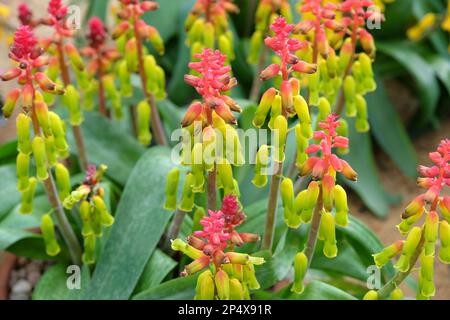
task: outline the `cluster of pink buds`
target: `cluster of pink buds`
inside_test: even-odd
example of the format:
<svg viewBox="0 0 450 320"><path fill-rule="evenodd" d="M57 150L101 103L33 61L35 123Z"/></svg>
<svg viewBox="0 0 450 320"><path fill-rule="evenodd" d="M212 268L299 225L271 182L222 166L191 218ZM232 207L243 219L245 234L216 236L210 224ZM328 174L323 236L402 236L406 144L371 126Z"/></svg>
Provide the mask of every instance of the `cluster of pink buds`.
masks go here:
<svg viewBox="0 0 450 320"><path fill-rule="evenodd" d="M230 60L234 60L233 35L229 28L228 17L228 13L238 13L239 9L233 2L233 0L198 0L189 14L185 23L185 28L187 32L187 43L191 48L192 56L201 52L204 48L217 49L224 53Z"/></svg>
<svg viewBox="0 0 450 320"><path fill-rule="evenodd" d="M33 14L27 4L23 3L21 3L18 7L18 16L19 20L22 25L27 25L31 28L33 28L41 23L41 21L33 19Z"/></svg>
<svg viewBox="0 0 450 320"><path fill-rule="evenodd" d="M417 182L420 187L427 191L416 197L405 209L402 215L402 221L397 227L402 235L407 235L406 240L398 241L374 256L375 262L379 268L385 265L396 256L400 256L395 265L399 273L408 274L412 271L417 261L420 260L419 279L419 286L417 294L417 299L428 299L435 295L434 274L434 266L437 242L440 238L439 260L443 263L450 264L450 196L443 194L445 188L450 187L450 140L446 139L441 141L436 151L429 154L429 158L433 163L432 167L419 166L418 171L420 175ZM390 290L381 290L377 293L376 298L385 298L394 288L386 287ZM425 214L424 224L420 227L416 225Z"/></svg>
<svg viewBox="0 0 450 320"><path fill-rule="evenodd" d="M222 208L218 211L211 211L199 221L203 229L199 231L195 231L193 236L189 236L186 243L179 239L172 240L172 249L181 252L195 261L187 265L182 273L183 276L194 274L210 267L207 271L202 272L198 278L195 298L201 300L212 300L216 299L225 300L232 299L241 300L250 298L249 289L259 289L259 284L255 276L254 266L264 264L264 259L233 251L235 245L239 246L246 243L259 241L259 235L239 232L234 229L245 220L245 215L242 211L234 196L228 196L223 199Z"/></svg>

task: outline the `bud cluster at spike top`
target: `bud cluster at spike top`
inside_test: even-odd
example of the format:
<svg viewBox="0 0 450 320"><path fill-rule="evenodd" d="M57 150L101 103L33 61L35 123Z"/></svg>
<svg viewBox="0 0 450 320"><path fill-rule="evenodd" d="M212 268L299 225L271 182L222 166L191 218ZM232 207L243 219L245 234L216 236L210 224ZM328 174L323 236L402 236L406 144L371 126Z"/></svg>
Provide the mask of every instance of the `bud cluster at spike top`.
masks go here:
<svg viewBox="0 0 450 320"><path fill-rule="evenodd" d="M196 54L201 52L205 48L218 49L226 55L229 60L234 60L234 46L233 33L229 28L228 13L239 13L239 8L233 2L233 0L197 0L189 14L185 22L185 27L187 34L186 44L191 47L191 52L192 58Z"/></svg>
<svg viewBox="0 0 450 320"><path fill-rule="evenodd" d="M172 241L172 249L183 253L194 261L186 265L181 275L185 276L202 272L198 275L195 299L202 300L250 300L249 290L257 290L260 286L255 275L255 266L263 264L265 259L235 252L233 247L260 240L257 234L240 233L234 229L246 219L235 196L226 196L223 200L221 211L209 211L208 215L199 220L203 230L195 231L193 236L188 236L187 243L178 238Z"/></svg>
<svg viewBox="0 0 450 320"><path fill-rule="evenodd" d="M278 15L284 16L288 23L292 23L292 9L289 0L263 0L260 1L255 14L255 31L251 38L248 58L248 62L254 64L258 63L265 36L269 34L270 30L270 25L274 22Z"/></svg>
<svg viewBox="0 0 450 320"><path fill-rule="evenodd" d="M437 252L436 247L440 239L440 246L438 256L440 261L445 264L450 264L450 196L443 194L446 187L450 187L450 140L446 139L441 141L436 151L429 154L429 158L433 163L432 167L419 166L418 170L419 174L418 185L426 191L414 199L405 209L402 215L402 221L397 227L401 234L406 236L406 240L401 240L387 247L380 252L374 255L374 260L377 266L381 268L398 255L399 257L394 267L401 272L410 272L413 268L417 257L420 264L419 273L419 283L417 295L417 299L428 299L435 295L434 274L434 263ZM422 226L417 226L422 221Z"/></svg>
<svg viewBox="0 0 450 320"><path fill-rule="evenodd" d="M230 124L237 124L232 112L241 112L239 105L225 93L237 84L236 79L230 76L231 67L225 65L226 57L219 51L206 48L196 56L199 61L190 63L189 67L195 70L199 76L185 75L185 82L194 87L201 96L203 101L194 101L189 107L181 122L184 131L182 155L182 165L190 166L190 170L187 174L183 188L182 197L178 209L189 213L194 207L195 193L204 192L206 185L205 176L217 169L217 187L224 190L224 195L240 195L238 184L233 177L232 165L237 166L243 165L244 161L242 149L236 129ZM177 193L179 178L179 169L175 168L168 174L166 188L166 202L164 207L168 210L177 210Z"/></svg>
<svg viewBox="0 0 450 320"><path fill-rule="evenodd" d="M94 264L96 259L95 257L96 239L103 236L103 228L110 228L114 222L114 218L109 211L104 200L104 190L100 183L107 168L105 165L100 165L98 168L94 165L89 165L86 176L81 185L70 193L70 184L66 184L65 192L60 192L59 195L64 207L69 210L78 205L82 226L81 234L82 234L84 241L83 263L88 264ZM57 183L58 181L58 171L56 171Z"/></svg>

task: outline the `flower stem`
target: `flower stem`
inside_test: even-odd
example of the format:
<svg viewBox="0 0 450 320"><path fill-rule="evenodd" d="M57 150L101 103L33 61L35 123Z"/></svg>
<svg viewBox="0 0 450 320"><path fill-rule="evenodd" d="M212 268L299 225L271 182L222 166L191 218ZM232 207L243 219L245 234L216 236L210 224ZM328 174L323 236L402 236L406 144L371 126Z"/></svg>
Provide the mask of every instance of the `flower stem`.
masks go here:
<svg viewBox="0 0 450 320"><path fill-rule="evenodd" d="M83 135L80 126L72 125L72 129L74 137L76 144L78 158L80 167L83 172L87 170L88 164L87 155L85 147ZM63 48L62 47L62 42L58 42L57 47L60 68L61 70L62 78L65 88L70 84L70 78L67 66L65 61Z"/></svg>
<svg viewBox="0 0 450 320"><path fill-rule="evenodd" d="M393 290L395 290L407 277L413 269L424 247L425 239L423 232L419 243L415 251L410 260L410 265L409 269L405 272L398 271L378 292L378 298L381 299L387 298Z"/></svg>
<svg viewBox="0 0 450 320"><path fill-rule="evenodd" d="M207 209L215 211L216 210L217 194L217 190L216 186L217 182L217 169L216 165L214 165L214 169L210 172L208 173L207 182Z"/></svg>
<svg viewBox="0 0 450 320"><path fill-rule="evenodd" d="M314 210L311 222L310 230L306 244L305 250L305 254L308 260L308 268L310 267L315 250L316 245L320 226L321 218L321 213L323 206L323 200L321 187L319 193L318 201Z"/></svg>
<svg viewBox="0 0 450 320"><path fill-rule="evenodd" d="M106 107L105 90L103 80L103 71L101 68L101 62L99 57L98 60L98 74L99 88L98 86L99 92L99 112L104 116L108 118L110 117L109 113Z"/></svg>
<svg viewBox="0 0 450 320"><path fill-rule="evenodd" d="M47 196L52 207L54 209L58 226L64 240L68 248L69 252L72 262L78 265L81 265L81 248L77 238L69 222L65 213L61 202L57 194L58 194L51 170L47 167L48 174L48 178L43 181L44 186ZM32 110L32 119L35 136L41 135L35 111L34 105L33 103Z"/></svg>
<svg viewBox="0 0 450 320"><path fill-rule="evenodd" d="M179 209L177 209L174 214L174 219L173 217L172 223L167 233L164 247L169 253L171 246L171 240L177 238L181 228L186 212Z"/></svg>
<svg viewBox="0 0 450 320"><path fill-rule="evenodd" d="M161 119L157 108L155 99L153 94L147 88L147 78L145 74L144 63L143 50L143 46L141 41L141 37L138 31L137 24L138 20L135 20L134 27L134 35L136 39L139 71L140 79L141 77L142 88L144 92L145 96L149 103L151 108L151 128L154 135L156 141L158 145L168 145Z"/></svg>
<svg viewBox="0 0 450 320"><path fill-rule="evenodd" d="M268 209L266 219L265 230L262 243L261 250L268 250L272 251L273 240L274 236L276 215L278 200L278 196L281 178L282 173L283 169L283 163L275 162L276 170L275 174L272 176L271 181L269 194L268 205Z"/></svg>
<svg viewBox="0 0 450 320"><path fill-rule="evenodd" d="M259 60L252 85L252 87L250 93L250 100L256 102L258 101L259 96L262 84L262 82L260 78L260 74L261 72L264 68L266 61L266 57L268 50L266 46L262 46L264 47L262 48L259 56Z"/></svg>

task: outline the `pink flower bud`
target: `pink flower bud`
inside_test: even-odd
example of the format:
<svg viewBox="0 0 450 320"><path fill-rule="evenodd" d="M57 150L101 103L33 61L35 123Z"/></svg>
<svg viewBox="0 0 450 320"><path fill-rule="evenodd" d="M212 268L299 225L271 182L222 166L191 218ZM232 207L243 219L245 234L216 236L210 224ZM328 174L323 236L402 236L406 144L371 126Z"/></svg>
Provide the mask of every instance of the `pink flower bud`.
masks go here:
<svg viewBox="0 0 450 320"><path fill-rule="evenodd" d="M368 31L364 29L360 29L359 32L361 45L366 53L370 56L372 57L374 56L376 51L373 37Z"/></svg>
<svg viewBox="0 0 450 320"><path fill-rule="evenodd" d="M207 267L210 263L210 257L206 255L203 255L203 256L197 259L190 263L191 264L186 265L185 269L183 273L185 275L189 275L194 274L202 270Z"/></svg>
<svg viewBox="0 0 450 320"><path fill-rule="evenodd" d="M192 104L191 104L188 109L183 118L181 122L182 127L185 127L191 125L195 120L199 118L203 110L203 106L200 102L196 102Z"/></svg>
<svg viewBox="0 0 450 320"><path fill-rule="evenodd" d="M294 71L302 73L312 74L316 72L317 70L317 64L311 64L303 61L299 61L299 62L293 65L292 67Z"/></svg>
<svg viewBox="0 0 450 320"><path fill-rule="evenodd" d="M34 93L34 89L32 85L25 85L23 89L22 90L22 107L27 110L30 110L32 106L33 102Z"/></svg>
<svg viewBox="0 0 450 320"><path fill-rule="evenodd" d="M18 68L14 68L10 70L5 72L1 75L0 76L1 80L6 81L8 81L14 79L18 77L22 74L22 69Z"/></svg>
<svg viewBox="0 0 450 320"><path fill-rule="evenodd" d="M307 21L302 21L296 25L295 26L292 32L297 34L299 33L306 34L310 31L311 31L314 26L313 21L309 20L305 20Z"/></svg>
<svg viewBox="0 0 450 320"><path fill-rule="evenodd" d="M277 64L271 64L265 69L261 72L260 77L262 81L265 81L270 79L278 75L280 71L280 66Z"/></svg>
<svg viewBox="0 0 450 320"><path fill-rule="evenodd" d="M303 165L300 170L300 174L301 176L305 176L310 173L311 173L315 164L321 159L317 157L311 157L307 159Z"/></svg>
<svg viewBox="0 0 450 320"><path fill-rule="evenodd" d="M114 40L119 38L120 37L129 29L129 25L128 21L123 21L117 25L112 34L112 37Z"/></svg>
<svg viewBox="0 0 450 320"><path fill-rule="evenodd" d="M357 174L353 169L348 163L347 161L341 159L342 166L342 170L341 173L348 179L352 181L357 181Z"/></svg>
<svg viewBox="0 0 450 320"><path fill-rule="evenodd" d="M10 91L9 92L6 97L5 100L2 110L3 115L5 118L9 118L13 112L20 94L21 90L17 88Z"/></svg>
<svg viewBox="0 0 450 320"><path fill-rule="evenodd" d="M216 105L214 109L215 113L221 117L225 122L233 124L237 124L237 121L233 115L230 110L225 103L221 103L221 104Z"/></svg>
<svg viewBox="0 0 450 320"><path fill-rule="evenodd" d="M142 11L153 11L159 9L160 5L158 3L151 1L144 1L140 3L140 7Z"/></svg>
<svg viewBox="0 0 450 320"><path fill-rule="evenodd" d="M52 93L54 92L56 88L56 84L48 78L45 74L41 72L37 72L34 76L41 89L46 92Z"/></svg>
<svg viewBox="0 0 450 320"><path fill-rule="evenodd" d="M290 82L285 80L281 83L280 90L280 91L282 99L282 105L283 109L291 113L290 110L292 110L293 106L293 97L292 86Z"/></svg>

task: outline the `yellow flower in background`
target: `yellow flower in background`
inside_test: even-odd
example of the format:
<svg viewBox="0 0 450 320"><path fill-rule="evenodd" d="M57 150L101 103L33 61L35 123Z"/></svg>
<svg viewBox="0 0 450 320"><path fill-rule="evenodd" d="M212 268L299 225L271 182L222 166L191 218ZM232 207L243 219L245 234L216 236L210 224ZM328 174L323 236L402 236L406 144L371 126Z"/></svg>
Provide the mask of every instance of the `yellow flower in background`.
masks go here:
<svg viewBox="0 0 450 320"><path fill-rule="evenodd" d="M2 38L4 33L4 31L3 27L5 19L10 15L10 11L9 7L8 7L4 5L0 4L0 38Z"/></svg>
<svg viewBox="0 0 450 320"><path fill-rule="evenodd" d="M395 2L395 0L374 0L375 5L380 8L380 9L383 13L385 10L385 5L388 4Z"/></svg>
<svg viewBox="0 0 450 320"><path fill-rule="evenodd" d="M432 13L427 13L416 25L412 27L407 30L407 34L408 38L414 41L419 41L424 35L426 33L431 29L433 28L435 24L437 19L436 14Z"/></svg>
<svg viewBox="0 0 450 320"><path fill-rule="evenodd" d="M450 0L449 0L447 4L447 10L446 15L441 25L442 29L448 32L450 32Z"/></svg>

